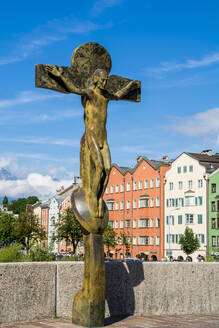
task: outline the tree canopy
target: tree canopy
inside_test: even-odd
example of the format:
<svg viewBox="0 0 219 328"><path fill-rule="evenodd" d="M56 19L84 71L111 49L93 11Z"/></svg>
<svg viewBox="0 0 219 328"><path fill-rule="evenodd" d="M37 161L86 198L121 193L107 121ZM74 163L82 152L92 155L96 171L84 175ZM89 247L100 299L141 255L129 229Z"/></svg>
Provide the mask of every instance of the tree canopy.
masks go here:
<svg viewBox="0 0 219 328"><path fill-rule="evenodd" d="M83 229L77 220L72 209L68 208L65 213L64 217L61 218L59 223L56 224L56 230L57 230L56 234L53 239L56 240L60 240L64 239L66 242L69 241L71 242L73 249L73 254L75 254L78 243L82 240L83 236Z"/></svg>
<svg viewBox="0 0 219 328"><path fill-rule="evenodd" d="M109 224L104 232L103 237L103 244L106 245L107 249L107 255L109 255L110 249L110 247L115 248L116 244L117 246L117 241L116 237L117 235L116 233L110 225Z"/></svg>
<svg viewBox="0 0 219 328"><path fill-rule="evenodd" d="M5 195L3 199L2 203L4 207L8 205L8 199L6 195Z"/></svg>
<svg viewBox="0 0 219 328"><path fill-rule="evenodd" d="M184 235L180 237L179 243L181 246L181 250L187 255L189 255L193 253L200 247L200 243L198 239L198 238L195 237L192 229L187 226L185 229Z"/></svg>
<svg viewBox="0 0 219 328"><path fill-rule="evenodd" d="M0 218L0 242L5 246L7 246L11 244L14 240L14 226L15 220L12 216L12 215L6 213L2 213L2 214Z"/></svg>
<svg viewBox="0 0 219 328"><path fill-rule="evenodd" d="M14 211L12 212L15 214L20 214L25 212L27 204L33 204L40 200L35 196L30 196L27 198L20 198L11 202L10 203L8 206L8 210Z"/></svg>
<svg viewBox="0 0 219 328"><path fill-rule="evenodd" d="M45 239L46 235L40 224L38 222L38 218L30 212L27 212L23 213L16 219L14 227L14 236L17 242L21 243L22 244L26 247L28 253L31 246L36 241Z"/></svg>

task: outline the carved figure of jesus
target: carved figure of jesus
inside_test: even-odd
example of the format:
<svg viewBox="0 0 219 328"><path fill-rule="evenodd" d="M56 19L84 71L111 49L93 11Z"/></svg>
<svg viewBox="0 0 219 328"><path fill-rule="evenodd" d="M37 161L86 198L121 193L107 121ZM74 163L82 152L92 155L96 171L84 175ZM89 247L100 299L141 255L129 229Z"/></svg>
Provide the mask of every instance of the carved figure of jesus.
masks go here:
<svg viewBox="0 0 219 328"><path fill-rule="evenodd" d="M122 89L118 91L113 95L108 92L105 88L107 82L108 76L107 72L102 69L96 69L92 77L89 87L85 89L78 89L75 85L69 78L64 76L62 67L47 65L47 69L50 74L60 79L67 91L71 93L75 93L82 96L82 102L84 109L85 132L81 140L81 147L80 152L81 156L80 161L80 173L83 183L83 187L85 191L92 218L103 218L103 195L107 185L111 166L111 160L109 147L107 141L106 121L107 119L107 108L109 100L118 100L123 97L124 97L131 87L136 85L136 81L131 81Z"/></svg>

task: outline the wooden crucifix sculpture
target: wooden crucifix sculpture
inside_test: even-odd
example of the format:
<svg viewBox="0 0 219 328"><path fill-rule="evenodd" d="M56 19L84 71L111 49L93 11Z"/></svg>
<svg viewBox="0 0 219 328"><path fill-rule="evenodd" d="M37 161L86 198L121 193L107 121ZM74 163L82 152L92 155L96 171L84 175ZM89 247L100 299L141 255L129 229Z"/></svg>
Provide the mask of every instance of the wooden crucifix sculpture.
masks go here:
<svg viewBox="0 0 219 328"><path fill-rule="evenodd" d="M82 290L77 293L73 301L72 322L89 327L100 327L104 325L105 305L105 268L102 235L108 223L108 211L105 203L103 197L108 181L111 165L110 151L107 141L106 121L107 119L107 108L109 100L125 100L129 101L140 102L141 92L141 85L140 81L132 80L115 75L108 76L111 69L111 59L109 54L104 47L96 43L87 43L78 47L73 53L71 61L71 67L67 67L37 64L35 80L36 87L45 88L65 93L74 93L80 95L84 109L85 132L81 139L80 154L80 175L82 179L83 186L74 191L71 197L72 205L75 214L84 231L85 259L84 273Z"/></svg>

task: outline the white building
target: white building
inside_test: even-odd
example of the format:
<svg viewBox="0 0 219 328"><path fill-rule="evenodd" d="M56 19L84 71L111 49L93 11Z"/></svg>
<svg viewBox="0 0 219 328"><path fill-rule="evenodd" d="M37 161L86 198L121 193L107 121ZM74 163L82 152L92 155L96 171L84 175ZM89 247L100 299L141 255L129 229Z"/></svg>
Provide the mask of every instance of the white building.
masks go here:
<svg viewBox="0 0 219 328"><path fill-rule="evenodd" d="M204 151L200 154L190 153L182 153L177 159L173 161L170 170L168 170L166 174L165 191L165 207L164 240L164 254L169 258L177 259L179 257L183 257L184 261L187 255L180 249L179 240L184 233L186 226L192 229L194 233L198 238L200 242L200 249L191 254L193 261L197 261L198 253L205 257L207 249L207 222L208 218L207 209L207 173L219 168L219 161L218 156L213 156L211 150L208 151Z"/></svg>

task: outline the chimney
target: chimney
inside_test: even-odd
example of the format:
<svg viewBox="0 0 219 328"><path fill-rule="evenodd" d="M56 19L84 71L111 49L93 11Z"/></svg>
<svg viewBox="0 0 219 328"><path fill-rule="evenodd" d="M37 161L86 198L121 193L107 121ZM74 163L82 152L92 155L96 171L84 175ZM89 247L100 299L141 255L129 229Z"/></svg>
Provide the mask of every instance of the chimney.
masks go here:
<svg viewBox="0 0 219 328"><path fill-rule="evenodd" d="M168 156L163 156L162 158L163 162L168 163L168 159L169 161Z"/></svg>
<svg viewBox="0 0 219 328"><path fill-rule="evenodd" d="M142 158L142 156L140 155L138 156L137 157L137 164Z"/></svg>
<svg viewBox="0 0 219 328"><path fill-rule="evenodd" d="M205 155L212 156L212 149L206 149L208 150L203 150L201 153L201 155Z"/></svg>

